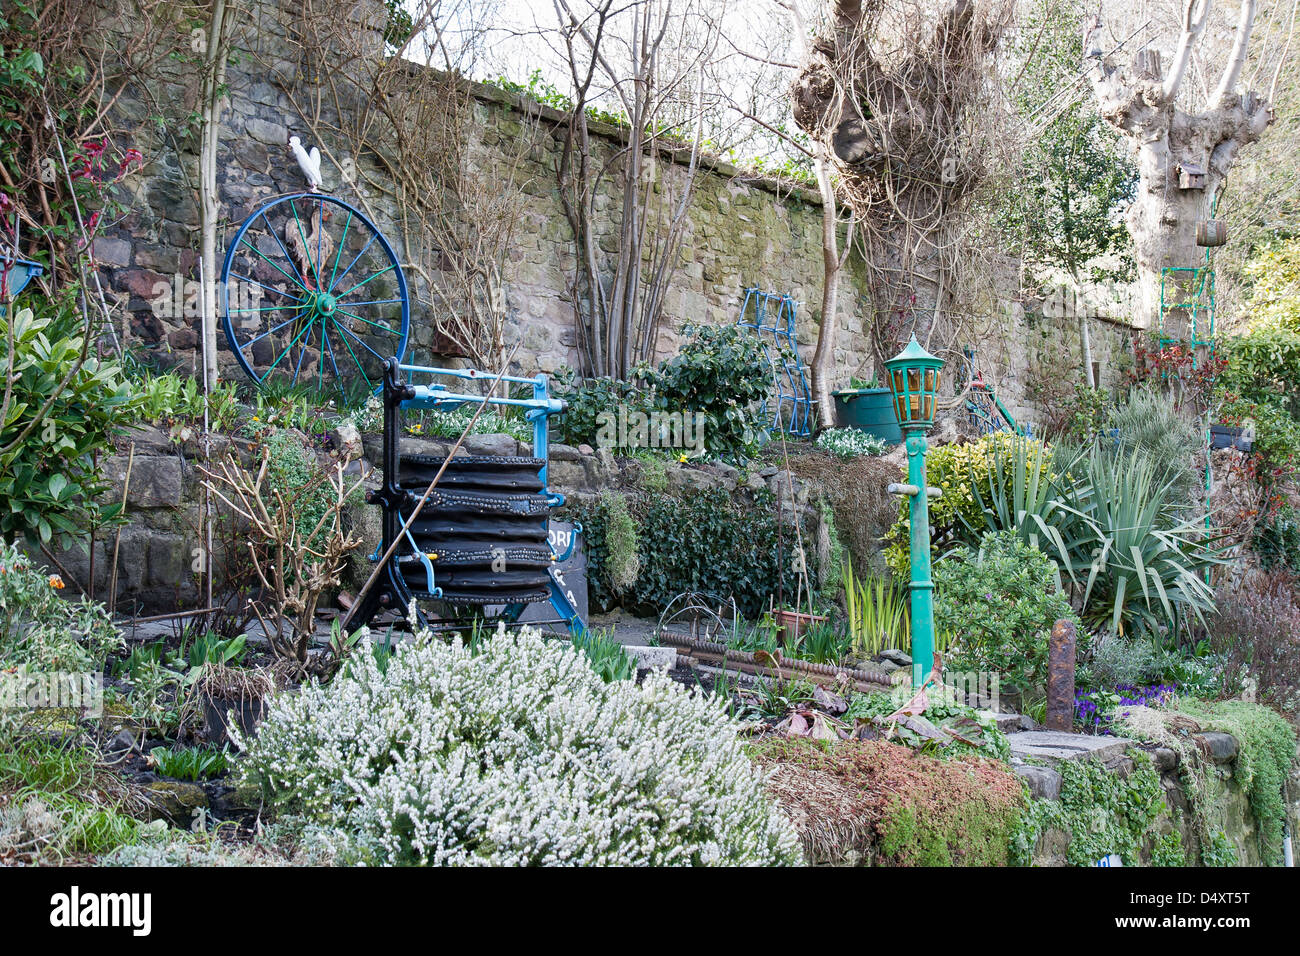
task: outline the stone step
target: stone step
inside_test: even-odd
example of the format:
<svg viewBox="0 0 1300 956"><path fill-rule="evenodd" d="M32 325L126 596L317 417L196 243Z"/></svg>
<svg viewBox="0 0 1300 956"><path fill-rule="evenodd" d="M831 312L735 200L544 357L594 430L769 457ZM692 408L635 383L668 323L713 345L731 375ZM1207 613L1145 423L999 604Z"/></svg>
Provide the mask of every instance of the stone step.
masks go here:
<svg viewBox="0 0 1300 956"><path fill-rule="evenodd" d="M1052 763L1068 760L1099 759L1104 761L1123 756L1126 750L1133 745L1132 741L1123 738L1077 734L1055 731L1037 730L1008 735L1008 740L1012 757L1023 761L1034 760Z"/></svg>

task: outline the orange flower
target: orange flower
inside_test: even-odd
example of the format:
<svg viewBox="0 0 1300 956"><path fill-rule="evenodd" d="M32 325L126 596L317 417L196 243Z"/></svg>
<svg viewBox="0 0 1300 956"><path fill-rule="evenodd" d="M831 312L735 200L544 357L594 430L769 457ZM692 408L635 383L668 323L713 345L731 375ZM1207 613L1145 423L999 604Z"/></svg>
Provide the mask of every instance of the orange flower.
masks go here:
<svg viewBox="0 0 1300 956"><path fill-rule="evenodd" d="M64 589L65 585L60 576L56 574L49 576L49 585L56 590L60 590Z"/></svg>

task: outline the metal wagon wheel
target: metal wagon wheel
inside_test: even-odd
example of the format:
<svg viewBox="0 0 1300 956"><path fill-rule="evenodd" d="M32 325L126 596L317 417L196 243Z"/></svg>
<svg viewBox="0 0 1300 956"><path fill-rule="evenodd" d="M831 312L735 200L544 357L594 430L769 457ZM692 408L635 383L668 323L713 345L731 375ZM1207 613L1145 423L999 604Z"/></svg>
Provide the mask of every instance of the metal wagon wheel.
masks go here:
<svg viewBox="0 0 1300 956"><path fill-rule="evenodd" d="M278 196L259 207L240 225L226 253L221 274L221 319L225 337L240 366L260 386L302 387L347 398L381 388L383 363L391 357L403 358L409 337L409 296L406 280L393 248L376 226L360 210L332 196L308 192Z"/></svg>

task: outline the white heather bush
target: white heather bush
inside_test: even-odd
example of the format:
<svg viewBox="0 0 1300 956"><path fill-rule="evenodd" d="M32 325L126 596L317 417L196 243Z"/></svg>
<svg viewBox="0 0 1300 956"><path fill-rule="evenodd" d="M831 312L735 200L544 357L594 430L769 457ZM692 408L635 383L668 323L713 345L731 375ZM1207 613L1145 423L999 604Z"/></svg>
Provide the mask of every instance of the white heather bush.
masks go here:
<svg viewBox="0 0 1300 956"><path fill-rule="evenodd" d="M690 692L658 673L639 685L630 681L604 682L568 643L544 640L536 630L502 630L475 651L425 636L398 648L382 670L370 654L358 654L330 685L307 684L298 694L277 697L250 748L244 771L273 805L315 839L334 843L344 860L387 864L478 865L657 865L797 863L797 840L788 822L766 799L762 776L743 753L735 724L712 698Z"/></svg>

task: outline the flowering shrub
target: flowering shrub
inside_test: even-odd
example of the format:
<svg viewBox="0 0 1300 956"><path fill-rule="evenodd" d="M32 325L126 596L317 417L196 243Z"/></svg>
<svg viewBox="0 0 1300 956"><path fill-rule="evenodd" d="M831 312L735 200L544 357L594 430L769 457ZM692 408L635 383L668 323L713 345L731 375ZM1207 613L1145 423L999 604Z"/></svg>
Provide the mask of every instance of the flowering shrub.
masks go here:
<svg viewBox="0 0 1300 956"><path fill-rule="evenodd" d="M864 456L879 456L887 450L887 443L881 438L856 429L848 428L824 430L816 440L817 447L839 458L850 458Z"/></svg>
<svg viewBox="0 0 1300 956"><path fill-rule="evenodd" d="M34 567L30 559L14 546L0 541L0 667L25 666L34 671L100 671L109 652L121 646L121 639L102 605L84 599L77 601L64 600L57 592L65 588L62 579Z"/></svg>
<svg viewBox="0 0 1300 956"><path fill-rule="evenodd" d="M764 797L764 781L742 752L735 725L714 701L673 684L665 675L653 675L640 685L627 681L603 682L579 652L529 629L508 633L503 628L476 649L422 637L399 648L381 669L371 655L359 654L331 685L308 684L298 694L276 698L245 761L246 777L309 835L327 834L340 846L343 859L384 864L541 865L773 864L798 862L795 836L789 824Z"/></svg>

